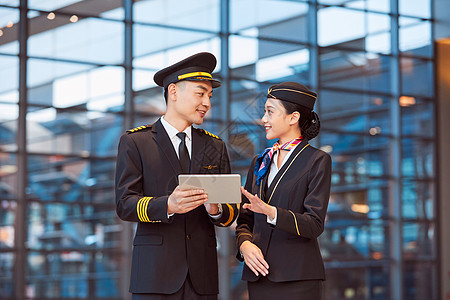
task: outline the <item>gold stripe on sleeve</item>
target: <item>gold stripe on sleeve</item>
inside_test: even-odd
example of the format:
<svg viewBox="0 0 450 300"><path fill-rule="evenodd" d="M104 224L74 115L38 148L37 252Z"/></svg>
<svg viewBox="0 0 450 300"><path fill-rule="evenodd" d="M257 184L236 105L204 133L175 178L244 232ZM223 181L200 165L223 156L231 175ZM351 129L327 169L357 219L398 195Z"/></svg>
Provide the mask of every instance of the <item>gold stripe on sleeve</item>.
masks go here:
<svg viewBox="0 0 450 300"><path fill-rule="evenodd" d="M289 212L293 215L295 223L296 230L298 235L300 236L299 230L295 214L291 211L289 209Z"/></svg>
<svg viewBox="0 0 450 300"><path fill-rule="evenodd" d="M143 204L143 215L146 222L150 222L149 218L147 214L147 210L148 206L149 203L152 198L153 197L146 197L146 199L144 203Z"/></svg>
<svg viewBox="0 0 450 300"><path fill-rule="evenodd" d="M221 223L222 226L227 226L232 222L234 215L234 210L232 206L230 204L226 203L227 207L228 205L230 215L229 216L228 220L224 223Z"/></svg>
<svg viewBox="0 0 450 300"><path fill-rule="evenodd" d="M247 235L251 237L253 237L252 234L248 233L240 233L238 236L238 238L243 235Z"/></svg>
<svg viewBox="0 0 450 300"><path fill-rule="evenodd" d="M140 199L139 200L137 204L137 211L138 217L141 222L150 222L149 218L147 214L148 202L154 197L144 197Z"/></svg>
<svg viewBox="0 0 450 300"><path fill-rule="evenodd" d="M142 201L146 198L144 197L140 199L139 200L137 204L137 209L138 219L142 222L144 221L142 217L141 210Z"/></svg>

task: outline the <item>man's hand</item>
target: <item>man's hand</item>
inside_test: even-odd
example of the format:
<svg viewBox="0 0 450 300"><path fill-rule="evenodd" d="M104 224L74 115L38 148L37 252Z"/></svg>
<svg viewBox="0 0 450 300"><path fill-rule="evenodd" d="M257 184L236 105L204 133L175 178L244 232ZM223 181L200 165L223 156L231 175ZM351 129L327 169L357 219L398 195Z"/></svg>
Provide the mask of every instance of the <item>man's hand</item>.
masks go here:
<svg viewBox="0 0 450 300"><path fill-rule="evenodd" d="M256 245L249 241L244 241L240 247L240 251L244 258L245 263L254 273L257 277L260 274L264 276L268 274L269 265L265 260L261 250Z"/></svg>
<svg viewBox="0 0 450 300"><path fill-rule="evenodd" d="M200 190L194 189L182 190L178 185L170 196L169 196L167 204L167 210L168 214L178 213L179 214L185 213L190 211L205 203L208 199L207 194L204 193L204 190L198 189Z"/></svg>
<svg viewBox="0 0 450 300"><path fill-rule="evenodd" d="M250 201L250 204L246 203L242 206L244 209L248 209L256 213L259 213L264 214L268 216L272 219L274 219L276 215L276 207L270 205L261 200L257 195L253 195L249 193L249 192L242 187L241 186L241 191L244 196Z"/></svg>

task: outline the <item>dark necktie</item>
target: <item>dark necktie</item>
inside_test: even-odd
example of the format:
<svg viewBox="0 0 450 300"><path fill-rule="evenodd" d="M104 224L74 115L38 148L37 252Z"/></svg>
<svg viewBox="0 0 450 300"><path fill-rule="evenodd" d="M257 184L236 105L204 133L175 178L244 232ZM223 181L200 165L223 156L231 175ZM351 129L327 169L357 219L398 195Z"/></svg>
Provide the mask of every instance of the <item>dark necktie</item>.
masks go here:
<svg viewBox="0 0 450 300"><path fill-rule="evenodd" d="M182 173L188 174L190 169L190 159L187 147L185 142L186 134L185 132L180 132L176 135L181 139L181 143L179 145L179 159L182 171Z"/></svg>

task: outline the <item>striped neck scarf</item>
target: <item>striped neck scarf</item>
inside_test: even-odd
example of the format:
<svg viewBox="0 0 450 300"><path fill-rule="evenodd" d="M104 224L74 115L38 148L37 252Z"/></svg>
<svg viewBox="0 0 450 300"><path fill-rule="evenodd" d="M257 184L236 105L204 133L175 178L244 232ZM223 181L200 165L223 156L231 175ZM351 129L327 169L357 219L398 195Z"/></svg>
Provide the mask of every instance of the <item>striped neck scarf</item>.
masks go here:
<svg viewBox="0 0 450 300"><path fill-rule="evenodd" d="M273 155L276 151L281 150L289 151L301 142L304 137L301 136L280 146L279 142L275 143L272 147L266 148L257 158L255 166L254 173L257 177L256 181L256 185L260 185L262 178L266 175L269 170Z"/></svg>

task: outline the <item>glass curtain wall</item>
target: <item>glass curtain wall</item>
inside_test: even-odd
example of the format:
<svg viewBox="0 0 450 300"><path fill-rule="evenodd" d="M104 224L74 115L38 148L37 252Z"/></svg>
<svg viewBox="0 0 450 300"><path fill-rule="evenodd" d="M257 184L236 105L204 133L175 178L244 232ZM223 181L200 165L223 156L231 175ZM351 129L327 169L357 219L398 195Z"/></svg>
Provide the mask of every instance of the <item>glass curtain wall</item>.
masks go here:
<svg viewBox="0 0 450 300"><path fill-rule="evenodd" d="M153 75L159 69L196 52L207 51L214 53L219 60L215 75L225 84L213 94L212 107L202 127L220 136L226 141L234 173L240 173L244 184L251 158L275 141L267 141L260 123L267 87L283 81L298 81L319 93L316 109L321 118L322 130L314 145L331 154L333 159L332 191L325 230L319 240L326 266L325 299L437 299L435 162L434 93L431 0L321 0L317 1L237 0L46 1L42 0L0 1L0 299L16 299L19 290L29 299L122 299L127 293L129 261L127 230L133 228L116 218L114 198L114 170L118 139L130 127L153 123L165 110L162 90L153 83ZM218 230L221 299L246 299L246 284L240 280L243 265L235 259L234 228ZM19 22L27 25L27 30L20 30ZM25 193L20 191L26 181Z"/></svg>

